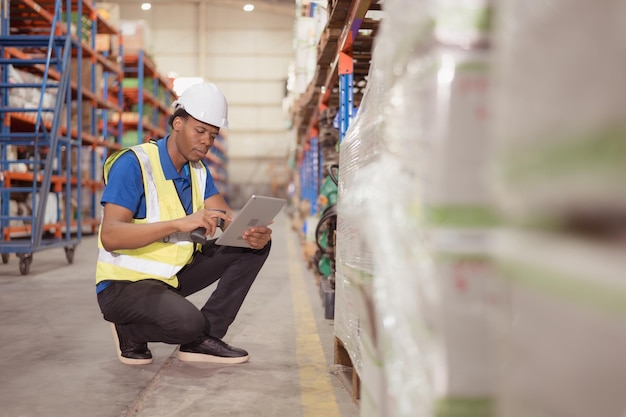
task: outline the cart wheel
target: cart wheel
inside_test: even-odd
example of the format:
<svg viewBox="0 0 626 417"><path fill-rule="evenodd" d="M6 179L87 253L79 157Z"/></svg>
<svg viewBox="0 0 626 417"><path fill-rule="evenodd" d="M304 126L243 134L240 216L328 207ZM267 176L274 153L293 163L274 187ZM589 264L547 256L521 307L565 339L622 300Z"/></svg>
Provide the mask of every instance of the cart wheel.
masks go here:
<svg viewBox="0 0 626 417"><path fill-rule="evenodd" d="M21 256L20 255L19 268L19 269L22 275L26 275L29 273L31 262L32 264L32 254L25 254Z"/></svg>
<svg viewBox="0 0 626 417"><path fill-rule="evenodd" d="M2 262L3 264L7 264L9 261L9 255L8 253L4 253L0 256L2 257Z"/></svg>
<svg viewBox="0 0 626 417"><path fill-rule="evenodd" d="M69 264L72 264L74 259L74 251L75 247L73 246L71 247L65 247L66 258Z"/></svg>

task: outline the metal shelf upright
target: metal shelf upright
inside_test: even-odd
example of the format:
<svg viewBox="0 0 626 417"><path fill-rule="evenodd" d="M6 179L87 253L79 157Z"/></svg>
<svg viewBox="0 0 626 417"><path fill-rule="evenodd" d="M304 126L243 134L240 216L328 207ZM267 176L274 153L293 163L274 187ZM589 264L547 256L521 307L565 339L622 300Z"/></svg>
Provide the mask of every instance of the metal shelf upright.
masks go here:
<svg viewBox="0 0 626 417"><path fill-rule="evenodd" d="M111 55L107 52L98 52L96 41L98 35L120 36L119 31L100 16L92 4L84 1L76 3L76 13L84 18L88 24L87 39L81 44L83 61L78 66L87 65L82 70L77 89L83 90L77 95L79 118L79 124L77 129L86 144L81 151L80 161L87 162L87 166L83 168L81 174L85 175L81 182L83 191L80 196L90 199L86 204L83 200L79 205L84 213L83 227L91 228L92 233L96 233L100 220L100 205L99 198L103 189L103 182L101 177L103 163L109 151L121 148L122 127L121 120L123 97L121 89L123 74L118 58L122 56L122 46L120 42L115 55ZM85 141L84 136L91 137L93 141Z"/></svg>
<svg viewBox="0 0 626 417"><path fill-rule="evenodd" d="M28 274L34 252L55 247L64 247L68 262L73 263L74 249L81 237L72 233L71 196L78 183L71 173L71 153L80 148L80 142L72 137L68 129L62 129L61 123L71 120L70 62L74 51L81 48L66 29L71 25L68 13L65 23L61 18L63 10L71 10L71 0L57 0L49 4L47 9L31 1L16 1L0 3L0 113L2 120L0 127L0 233L2 237L0 248L3 263L7 263L9 253L14 253L20 258L19 269L23 275ZM31 212L21 213L10 209L17 206L17 199ZM54 203L56 199L56 209L50 210Z"/></svg>

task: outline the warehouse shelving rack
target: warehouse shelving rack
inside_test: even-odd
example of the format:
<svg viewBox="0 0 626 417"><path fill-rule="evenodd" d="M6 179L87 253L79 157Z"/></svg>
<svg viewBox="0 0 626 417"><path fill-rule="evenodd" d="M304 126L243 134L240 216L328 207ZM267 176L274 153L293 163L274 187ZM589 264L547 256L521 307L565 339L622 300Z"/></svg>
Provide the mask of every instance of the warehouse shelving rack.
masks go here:
<svg viewBox="0 0 626 417"><path fill-rule="evenodd" d="M319 152L319 149L314 149L311 140L318 137L318 114L329 107L339 107L340 139L344 137L354 112L354 107L359 103L367 82L373 42L380 21L366 17L368 11L381 9L380 0L335 0L330 2L328 22L318 45L318 56L316 72L306 91L299 99L295 107L297 111L293 116L297 131L298 143L302 152L298 156L298 166L308 165L304 173L320 179L325 174L322 170L323 162L311 157L308 152ZM302 196L308 196L313 206L319 192L319 181L306 177L304 182L308 188L302 191ZM309 185L318 188L308 189Z"/></svg>
<svg viewBox="0 0 626 417"><path fill-rule="evenodd" d="M159 73L155 64L142 49L135 53L123 55L123 70L125 78L123 82L124 112L122 116L122 120L124 135L122 146L130 146L147 141L153 138L161 138L168 134L170 130L168 120L171 113L171 104L176 96L171 80L164 77ZM226 199L228 195L228 185L226 135L220 134L216 139L212 148L205 158L217 187Z"/></svg>
<svg viewBox="0 0 626 417"><path fill-rule="evenodd" d="M227 145L226 147L227 137L221 132L217 137L211 149L205 158L215 184L223 197L228 200L229 193L228 182L228 168Z"/></svg>
<svg viewBox="0 0 626 417"><path fill-rule="evenodd" d="M147 55L145 51L140 50L136 53L124 55L122 60L124 77L123 85L124 109L122 120L124 133L126 138L122 144L124 146L130 146L147 141L152 138L159 138L164 136L170 131L167 122L170 112L170 104L175 96L173 89L172 82L164 77L158 72L155 64ZM137 132L135 136L128 136L131 132Z"/></svg>
<svg viewBox="0 0 626 417"><path fill-rule="evenodd" d="M325 165L319 147L319 125L318 117L322 111L331 108L338 108L339 128L340 141L344 138L354 114L354 108L359 105L366 85L372 54L372 47L378 28L379 20L368 17L368 12L381 10L382 0L329 0L329 17L317 47L318 55L316 72L305 93L299 98L294 107L293 121L297 131L299 153L297 159L300 178L300 198L311 202L311 215L318 214L316 203L320 194L321 178L326 174L323 169ZM339 379L350 392L356 403L359 399L360 389L360 379L352 364L350 355L340 339L335 338L334 350L335 363L342 366L343 371L338 374ZM328 312L334 312L334 289L327 280L320 279L320 293L324 306L326 318L332 318Z"/></svg>
<svg viewBox="0 0 626 417"><path fill-rule="evenodd" d="M3 237L0 247L3 262L8 262L8 253L15 252L20 259L19 267L22 275L29 272L33 252L55 246L65 246L67 260L72 263L74 248L80 238L71 236L69 201L73 180L68 162L72 150L79 146L66 130L64 135L59 127L63 119L70 120L70 93L69 89L71 50L78 47L61 23L62 1L56 0L52 14L42 10L27 30L22 24L29 21L31 10L15 3L2 3L0 44L2 76L2 109L3 122L0 129L2 177L0 183L2 202L2 213L0 217L0 231ZM10 197L25 194L31 195L31 213L27 215L11 215L10 211ZM51 189L58 200L61 190L65 192L64 216L61 216L61 204L56 203L55 224L44 224ZM40 74L36 79L24 81L15 76L16 70L23 67L36 68ZM34 102L19 102L18 98L26 101L25 97L14 92L29 92ZM12 232L21 232L25 239L12 239ZM61 170L59 157L65 158L66 168ZM11 227L11 221L22 222L23 226ZM31 172L18 172L25 171L26 164L30 164ZM52 237L44 238L44 232L52 232ZM33 89L39 89L39 94L33 97ZM68 10L69 0L64 4Z"/></svg>
<svg viewBox="0 0 626 417"><path fill-rule="evenodd" d="M83 180L81 165L83 142L92 148L119 148L118 144L103 137L96 116L98 109L119 110L119 104L97 93L95 69L102 66L106 72L116 71L115 63L96 53L86 40L98 31L113 31L99 17L88 0L16 0L0 3L0 113L2 120L0 128L0 231L2 238L0 249L3 263L7 263L12 252L18 255L20 272L25 275L29 272L34 252L53 247L64 247L67 260L72 264L75 246L80 242L85 221L94 229L98 219L83 217L82 196L84 189L94 191L100 186L94 173L96 164L86 167L93 175ZM91 105L92 118L88 126L83 126L83 104L87 100ZM86 86L83 74L92 73L90 81ZM83 60L89 56L89 62L83 68ZM15 210L16 205L27 213ZM30 208L25 204L30 197ZM56 210L51 209L56 201Z"/></svg>
<svg viewBox="0 0 626 417"><path fill-rule="evenodd" d="M81 31L89 36L81 43L82 59L77 65L80 70L76 87L78 107L77 133L83 145L81 152L81 161L87 163L80 173L83 177L81 183L82 191L81 195L88 199L86 203L82 200L83 228L87 227L94 234L100 222L100 208L99 197L103 189L103 182L101 178L103 163L109 152L121 149L122 127L121 119L123 99L122 90L118 87L122 84L123 76L122 67L116 57L122 56L122 43L119 44L116 56L110 56L107 52L101 53L97 51L96 44L97 35L121 36L117 28L113 27L97 13L95 8L88 0L74 1L74 9L76 14L84 17L88 30Z"/></svg>

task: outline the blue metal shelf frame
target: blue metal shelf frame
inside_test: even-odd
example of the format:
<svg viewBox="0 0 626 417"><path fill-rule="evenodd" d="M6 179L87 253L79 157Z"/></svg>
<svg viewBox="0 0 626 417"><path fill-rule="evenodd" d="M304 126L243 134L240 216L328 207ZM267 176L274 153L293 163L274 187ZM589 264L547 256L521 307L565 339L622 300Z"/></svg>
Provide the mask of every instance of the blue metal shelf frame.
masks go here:
<svg viewBox="0 0 626 417"><path fill-rule="evenodd" d="M91 117L92 123L90 133L94 136L100 136L107 141L110 137L108 118L108 110L105 106L99 115L95 106L91 107ZM103 166L104 160L108 157L108 152L103 153L102 160L98 164L95 148L92 144L90 151L89 160L89 168L90 178L97 178L97 168ZM102 99L106 102L109 98L109 77L112 72L103 69ZM91 50L96 50L96 40L98 32L98 19L92 18L90 44ZM98 197L94 191L90 196L90 217L94 219L97 218L97 208L99 204ZM90 67L90 91L97 91L96 79L97 67L98 63L91 62ZM121 115L118 118L117 127L114 137L114 142L121 145L122 131L123 127ZM123 102L123 93L120 76L117 92L117 100L120 107ZM118 48L118 56L122 57L123 48L120 41ZM102 120L102 128L100 133L98 127L98 120ZM80 168L82 157L78 158L79 172L83 172ZM106 51L101 54L107 59L108 55Z"/></svg>
<svg viewBox="0 0 626 417"><path fill-rule="evenodd" d="M81 57L80 41L75 41L69 33L62 33L61 17L63 11L71 11L72 0L55 0L53 14L45 12L50 24L50 31L48 35L11 34L11 2L0 3L0 71L1 75L0 90L0 114L3 120L0 126L0 167L2 171L0 178L0 197L2 201L0 215L0 251L3 263L8 262L8 253L15 252L20 259L20 273L28 274L33 252L54 247L64 246L68 261L73 262L74 247L80 240L80 226L76 238L72 236L71 199L73 179L71 173L71 154L73 149L80 149L80 140L71 138L71 129L67 128L61 135L61 122L64 118L68 125L71 117L70 63L73 49L77 50L77 57ZM41 72L41 82L35 86L31 83L10 82L8 73L14 67L31 67L36 64ZM11 91L26 88L40 88L38 103L36 108L15 107L15 102L11 102ZM31 214L27 216L11 215L9 202L12 195L17 193L30 193L32 204ZM53 238L44 237L45 229L44 225L47 203L52 191L57 199L56 219ZM14 113L34 116L33 130L26 130L23 125L19 131L12 131L11 119L16 117ZM9 159L8 146L15 148L20 147L32 151L31 159ZM29 225L24 227L26 236L11 236L11 221L21 221ZM24 51L13 57L22 48L38 48L45 53L46 58L32 58ZM15 173L18 164L32 163L32 173L21 175ZM43 106L49 92L57 93L54 108ZM65 191L64 222L61 222L61 207L58 201L63 189ZM60 81L50 83L49 76L53 70L60 75ZM65 13L66 27L70 27L70 13ZM47 127L43 117L51 114L51 121ZM11 186L12 179L20 182L20 186ZM79 33L82 29L80 19L77 24ZM80 212L78 212L78 224L80 225ZM21 124L28 126L28 119ZM80 12L82 3L77 5ZM80 188L80 178L76 187ZM41 9L32 8L38 13ZM16 9L18 13L24 9ZM53 176L57 177L53 184Z"/></svg>
<svg viewBox="0 0 626 417"><path fill-rule="evenodd" d="M350 125L353 113L353 73L351 69L346 69L346 71L351 71L339 75L340 91L340 96L339 103L340 101L339 115L340 127L339 131L340 135L340 142L343 140Z"/></svg>

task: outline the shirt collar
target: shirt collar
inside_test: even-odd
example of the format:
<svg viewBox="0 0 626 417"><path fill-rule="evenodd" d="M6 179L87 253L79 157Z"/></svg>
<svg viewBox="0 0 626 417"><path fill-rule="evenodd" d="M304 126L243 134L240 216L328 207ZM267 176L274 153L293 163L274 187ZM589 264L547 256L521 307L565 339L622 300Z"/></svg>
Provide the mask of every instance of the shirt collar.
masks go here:
<svg viewBox="0 0 626 417"><path fill-rule="evenodd" d="M169 135L160 140L156 141L159 152L159 155L165 177L168 180L172 180L182 178L187 178L186 172L189 172L183 168L182 173L178 173L174 166L170 156L167 150L167 141L170 137Z"/></svg>

